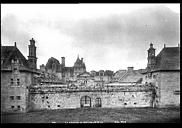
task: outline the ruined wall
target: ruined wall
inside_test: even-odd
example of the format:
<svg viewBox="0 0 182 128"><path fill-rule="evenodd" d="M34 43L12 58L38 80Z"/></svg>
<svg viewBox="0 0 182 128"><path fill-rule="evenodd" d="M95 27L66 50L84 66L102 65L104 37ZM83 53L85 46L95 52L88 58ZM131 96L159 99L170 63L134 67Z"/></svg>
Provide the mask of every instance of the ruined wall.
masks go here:
<svg viewBox="0 0 182 128"><path fill-rule="evenodd" d="M159 106L161 107L165 107L173 105L175 106L179 106L180 104L180 72L161 72L160 75L161 73L161 78L160 91L161 89L160 96L160 102ZM174 92L176 91L179 91L179 93Z"/></svg>
<svg viewBox="0 0 182 128"><path fill-rule="evenodd" d="M68 92L56 93L34 94L30 94L30 101L32 106L32 110L39 109L61 109L66 108L64 109L73 108L80 108L81 106L80 101L81 97L85 96L89 96L91 99L91 107L95 107L96 103L96 98L101 98L101 106L104 107L113 107L111 108L118 107L148 107L152 106L152 92L150 91L146 92L144 91L142 92Z"/></svg>

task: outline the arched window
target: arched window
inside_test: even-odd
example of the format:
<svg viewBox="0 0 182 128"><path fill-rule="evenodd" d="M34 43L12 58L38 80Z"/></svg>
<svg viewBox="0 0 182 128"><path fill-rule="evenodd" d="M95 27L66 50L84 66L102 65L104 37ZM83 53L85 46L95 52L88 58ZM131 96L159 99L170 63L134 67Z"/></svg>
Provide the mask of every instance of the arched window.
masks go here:
<svg viewBox="0 0 182 128"><path fill-rule="evenodd" d="M83 96L81 99L80 104L81 102L81 107L91 107L91 98L88 96Z"/></svg>
<svg viewBox="0 0 182 128"><path fill-rule="evenodd" d="M96 102L95 106L97 107L101 107L101 98L98 97L97 99L96 97L95 104Z"/></svg>

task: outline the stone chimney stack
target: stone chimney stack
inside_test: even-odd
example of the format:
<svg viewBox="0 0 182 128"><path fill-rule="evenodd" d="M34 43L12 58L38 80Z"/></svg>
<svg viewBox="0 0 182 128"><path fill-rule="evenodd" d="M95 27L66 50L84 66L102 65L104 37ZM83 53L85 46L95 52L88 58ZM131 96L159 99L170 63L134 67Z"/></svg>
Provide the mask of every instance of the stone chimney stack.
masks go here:
<svg viewBox="0 0 182 128"><path fill-rule="evenodd" d="M133 67L128 67L128 72L133 72Z"/></svg>
<svg viewBox="0 0 182 128"><path fill-rule="evenodd" d="M64 68L65 66L65 57L61 57L62 59L62 64Z"/></svg>
<svg viewBox="0 0 182 128"><path fill-rule="evenodd" d="M45 66L43 63L41 66L40 64L40 70L42 71L46 71Z"/></svg>
<svg viewBox="0 0 182 128"><path fill-rule="evenodd" d="M81 58L82 64L83 62L83 58Z"/></svg>
<svg viewBox="0 0 182 128"><path fill-rule="evenodd" d="M28 46L29 48L29 54L28 59L29 67L33 69L37 69L37 62L36 51L35 40L32 38L30 41L30 45Z"/></svg>

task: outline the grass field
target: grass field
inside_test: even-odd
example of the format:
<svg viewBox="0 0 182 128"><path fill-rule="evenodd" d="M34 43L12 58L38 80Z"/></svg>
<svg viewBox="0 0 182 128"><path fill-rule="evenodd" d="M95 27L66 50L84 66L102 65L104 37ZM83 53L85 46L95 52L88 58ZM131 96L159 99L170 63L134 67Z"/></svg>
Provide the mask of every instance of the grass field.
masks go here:
<svg viewBox="0 0 182 128"><path fill-rule="evenodd" d="M88 123L92 122L107 123L115 123L113 122L120 123L166 123L164 122L176 123L180 122L180 108L160 108L162 109L156 108L120 108L116 109L106 108L79 108L77 109L72 109L52 110L46 110L30 112L26 113L6 114L1 114L1 122L4 123L68 123L66 122L73 123L73 122L78 123L78 122L83 123L88 122Z"/></svg>

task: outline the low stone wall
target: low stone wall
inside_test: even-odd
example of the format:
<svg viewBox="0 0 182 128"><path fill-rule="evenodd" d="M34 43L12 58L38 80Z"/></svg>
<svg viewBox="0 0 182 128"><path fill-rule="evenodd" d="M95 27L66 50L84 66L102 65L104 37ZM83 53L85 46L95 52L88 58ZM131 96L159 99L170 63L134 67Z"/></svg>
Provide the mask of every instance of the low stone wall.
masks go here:
<svg viewBox="0 0 182 128"><path fill-rule="evenodd" d="M127 91L126 89L122 90L76 90L78 91L73 90L57 92L45 91L46 89L44 91L40 92L41 91L37 92L35 91L30 93L29 97L30 103L31 106L28 107L32 110L43 109L63 109L76 108L80 108L81 106L81 98L85 96L91 97L90 98L91 102L89 102L90 106L92 107L96 107L97 103L96 98L100 98L101 100L101 107L107 108L109 107L113 108L118 107L122 108L127 107L152 107L153 97L153 91L150 89L142 89L144 88L136 90L131 90L131 89Z"/></svg>

